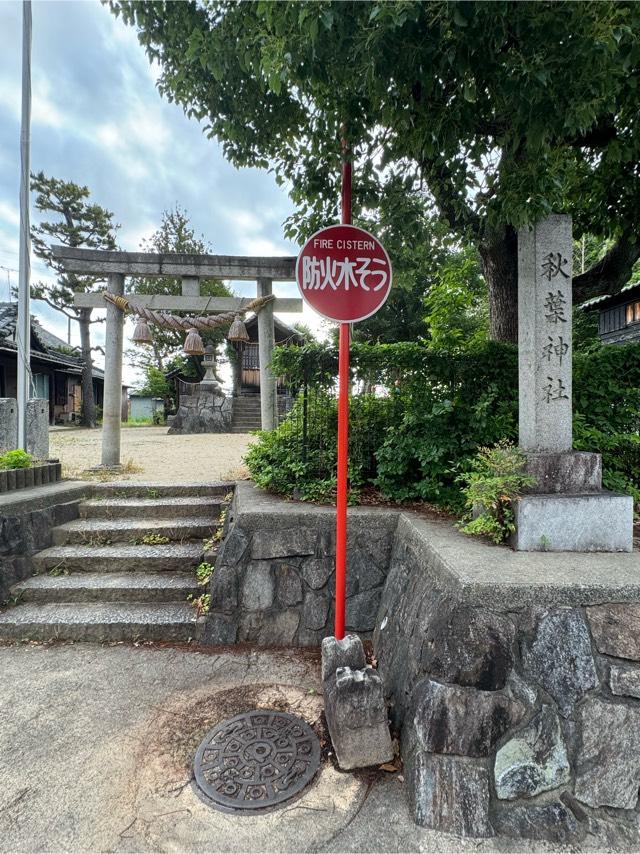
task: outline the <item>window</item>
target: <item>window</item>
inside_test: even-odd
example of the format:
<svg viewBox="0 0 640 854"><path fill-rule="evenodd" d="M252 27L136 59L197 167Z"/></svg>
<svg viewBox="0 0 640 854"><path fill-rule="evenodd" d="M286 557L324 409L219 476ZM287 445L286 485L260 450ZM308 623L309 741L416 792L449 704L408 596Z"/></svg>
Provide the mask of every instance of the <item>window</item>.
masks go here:
<svg viewBox="0 0 640 854"><path fill-rule="evenodd" d="M629 303L626 307L626 324L628 325L640 322L640 301L635 301L637 302Z"/></svg>
<svg viewBox="0 0 640 854"><path fill-rule="evenodd" d="M34 398L49 399L49 375L47 374L35 373L32 378L33 382L32 390Z"/></svg>

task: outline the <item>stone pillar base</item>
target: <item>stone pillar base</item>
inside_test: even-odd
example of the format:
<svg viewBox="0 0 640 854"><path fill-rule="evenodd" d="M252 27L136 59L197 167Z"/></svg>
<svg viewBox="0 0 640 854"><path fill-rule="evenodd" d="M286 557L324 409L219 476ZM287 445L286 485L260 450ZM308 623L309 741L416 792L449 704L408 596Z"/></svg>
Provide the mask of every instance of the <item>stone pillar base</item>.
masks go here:
<svg viewBox="0 0 640 854"><path fill-rule="evenodd" d="M378 674L365 664L365 658L361 640L355 634L338 641L334 636L322 640L322 672L324 684L325 712L329 731L339 765L342 770L349 770L381 764L393 760L393 750L390 735L382 682Z"/></svg>
<svg viewBox="0 0 640 854"><path fill-rule="evenodd" d="M576 451L554 452L525 452L527 456L526 473L536 479L536 484L524 490L528 494L540 494L563 493L576 494L600 492L602 487L602 463L600 454Z"/></svg>
<svg viewBox="0 0 640 854"><path fill-rule="evenodd" d="M512 539L512 546L519 551L621 552L631 552L633 548L633 500L630 496L603 491L595 493L573 494L539 494L522 496L514 505L517 529Z"/></svg>

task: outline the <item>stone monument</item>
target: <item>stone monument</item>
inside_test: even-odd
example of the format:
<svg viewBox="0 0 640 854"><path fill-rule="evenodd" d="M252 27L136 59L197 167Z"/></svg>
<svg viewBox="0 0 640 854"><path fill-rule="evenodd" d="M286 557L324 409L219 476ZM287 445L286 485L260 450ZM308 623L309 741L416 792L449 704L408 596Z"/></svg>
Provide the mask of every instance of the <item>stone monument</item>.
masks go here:
<svg viewBox="0 0 640 854"><path fill-rule="evenodd" d="M26 420L27 424L27 451L37 460L46 460L49 456L49 400L42 398L33 398L27 401ZM18 448L17 402L15 398L0 398L0 453Z"/></svg>
<svg viewBox="0 0 640 854"><path fill-rule="evenodd" d="M601 455L574 451L572 443L572 218L566 215L551 215L531 229L520 229L518 237L519 416L520 446L528 458L527 469L537 482L515 505L517 531L514 537L515 549L527 551L632 551L633 501L631 497L603 491Z"/></svg>

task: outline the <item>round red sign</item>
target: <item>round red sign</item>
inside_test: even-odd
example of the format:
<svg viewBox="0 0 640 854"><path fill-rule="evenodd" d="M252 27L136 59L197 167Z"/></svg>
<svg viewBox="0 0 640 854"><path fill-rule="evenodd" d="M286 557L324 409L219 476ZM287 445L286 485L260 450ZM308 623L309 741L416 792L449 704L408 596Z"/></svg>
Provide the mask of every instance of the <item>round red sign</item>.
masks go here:
<svg viewBox="0 0 640 854"><path fill-rule="evenodd" d="M379 310L388 297L392 282L392 268L388 254L378 239L364 230L351 225L335 225L320 230L311 236L299 254L296 266L296 278L301 295L305 301L319 313L330 320L349 323L364 320Z"/></svg>

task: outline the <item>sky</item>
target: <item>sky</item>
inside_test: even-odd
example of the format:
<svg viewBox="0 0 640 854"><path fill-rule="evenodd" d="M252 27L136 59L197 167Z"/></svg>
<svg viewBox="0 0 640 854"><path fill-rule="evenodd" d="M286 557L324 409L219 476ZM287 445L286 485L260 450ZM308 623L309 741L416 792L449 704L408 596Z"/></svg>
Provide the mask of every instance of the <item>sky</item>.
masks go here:
<svg viewBox="0 0 640 854"><path fill-rule="evenodd" d="M181 108L162 99L155 86L159 69L151 65L134 31L95 0L33 0L31 170L89 186L94 201L112 211L119 225L118 242L122 250L140 250L140 242L159 227L162 211L180 204L188 213L196 232L210 242L214 251L221 254L296 255L299 248L283 237L282 223L293 211L286 192L268 172L247 168L238 170L225 160L219 143L205 137L198 122L185 116ZM9 286L18 282L22 5L16 0L0 0L0 300L8 300ZM66 340L67 319L41 302L32 302L32 311L47 328ZM317 329L321 323L306 305L304 315L282 315L284 322L302 321ZM298 296L295 283L273 283L275 295ZM44 280L48 272L39 260L32 257L32 281ZM239 296L254 296L254 283L239 282L230 285ZM91 326L97 344L103 343L104 323ZM125 363L124 382L135 383L137 374ZM80 344L76 323L72 323L72 345ZM125 334L130 334L133 325L128 321ZM96 353L96 364L101 365L101 356Z"/></svg>

